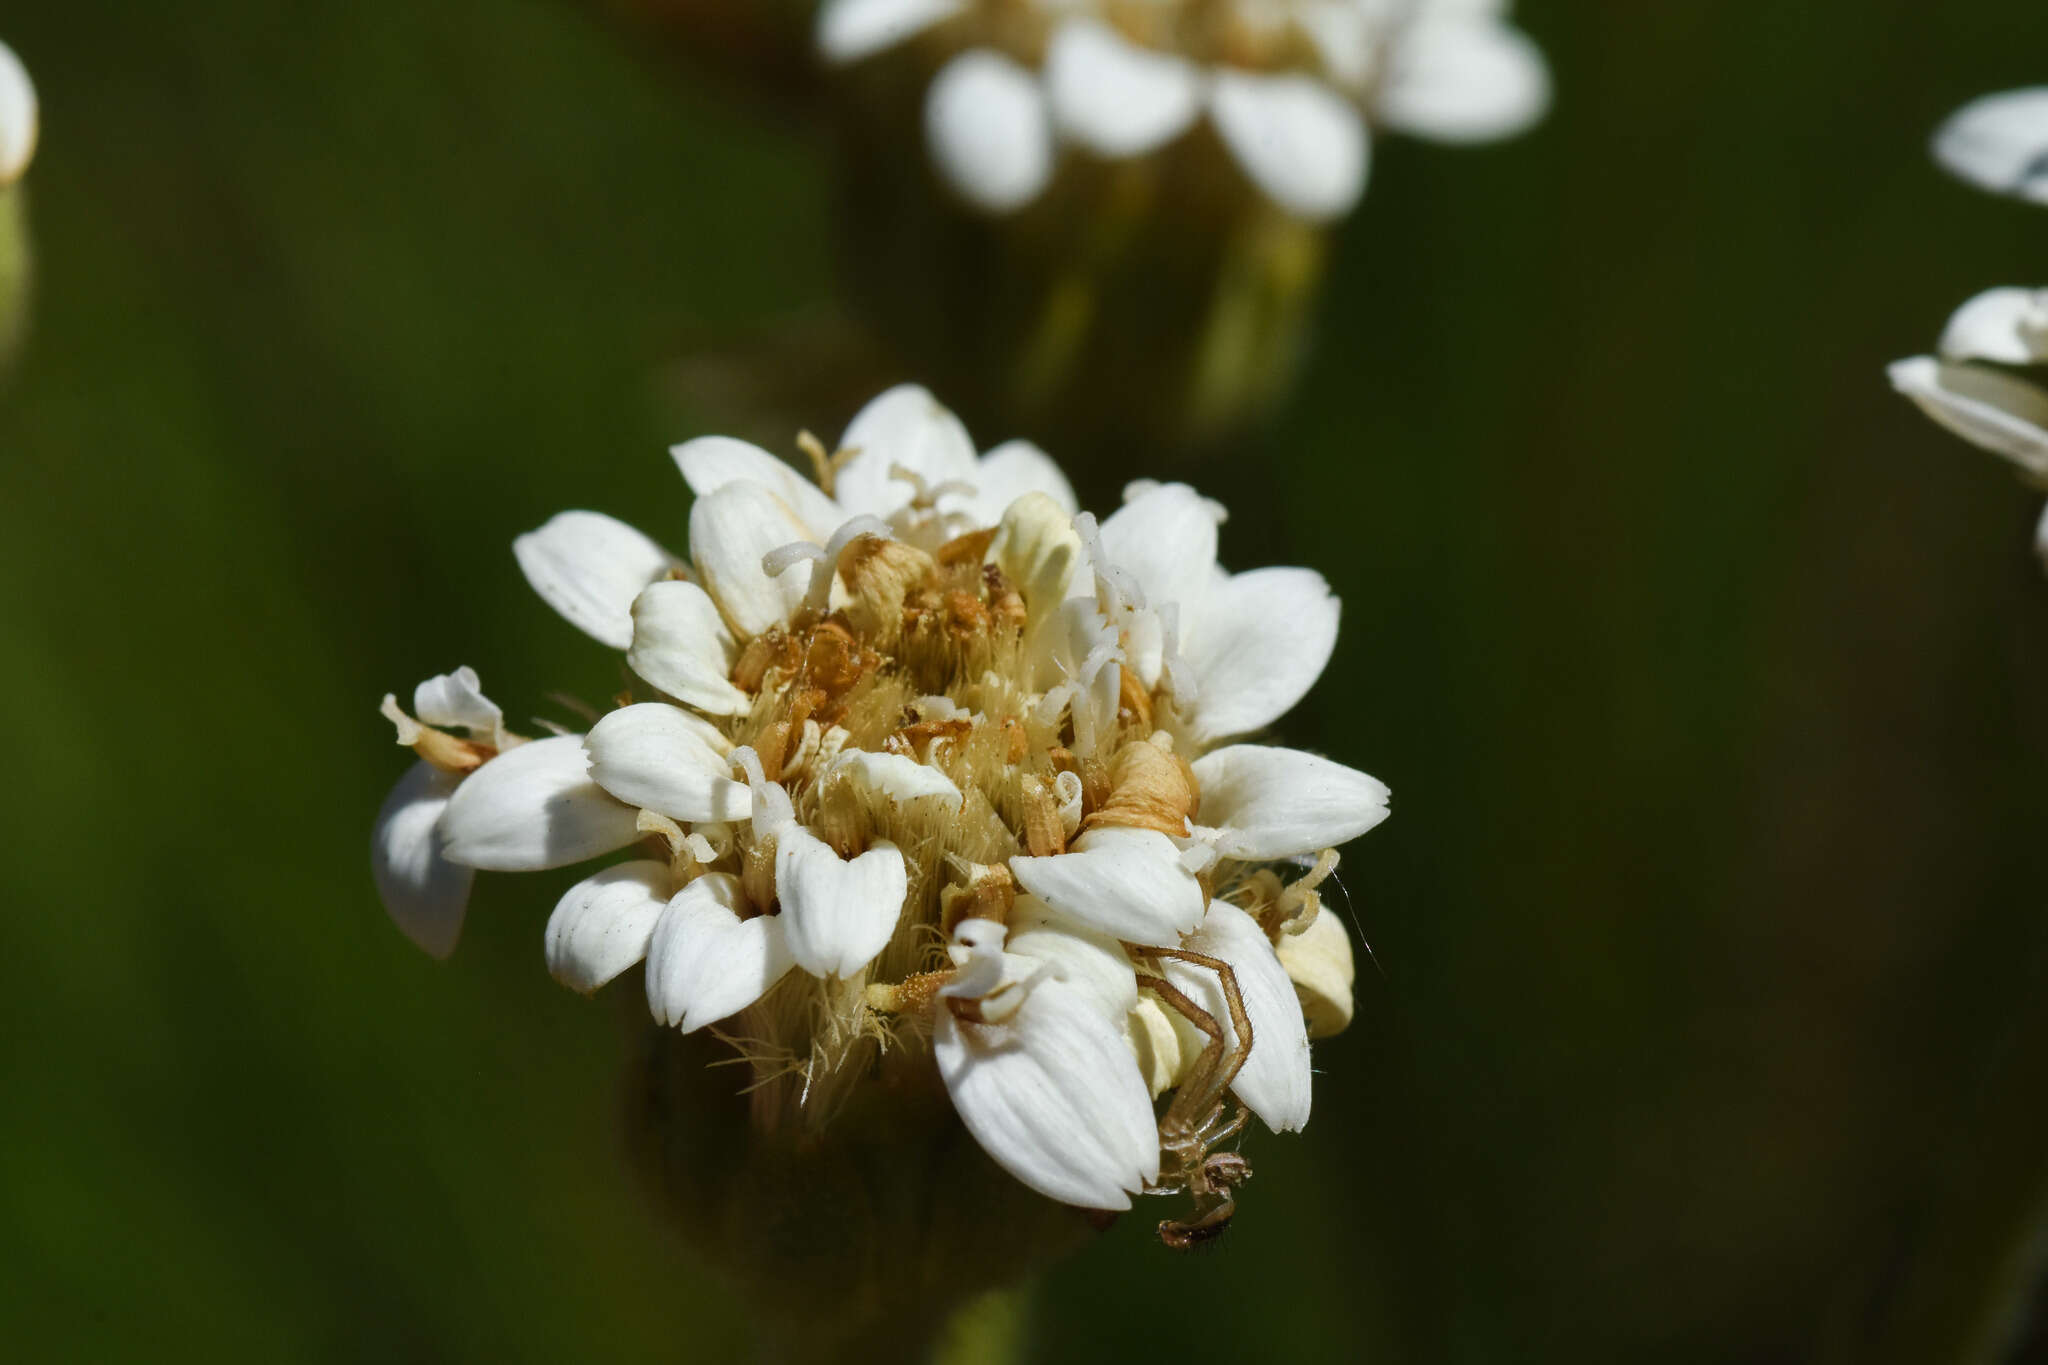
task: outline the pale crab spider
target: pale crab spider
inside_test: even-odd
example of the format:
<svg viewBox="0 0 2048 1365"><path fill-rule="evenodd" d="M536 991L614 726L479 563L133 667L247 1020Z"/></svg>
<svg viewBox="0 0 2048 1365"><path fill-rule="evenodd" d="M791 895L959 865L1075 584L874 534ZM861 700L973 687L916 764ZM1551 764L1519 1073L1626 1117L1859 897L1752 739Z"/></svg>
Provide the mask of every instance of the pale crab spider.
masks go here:
<svg viewBox="0 0 2048 1365"><path fill-rule="evenodd" d="M1229 1088L1251 1052L1254 1032L1232 967L1222 960L1189 950L1125 944L1128 953L1157 967L1161 958L1169 958L1214 971L1231 1017L1229 1034L1215 1017L1159 975L1140 974L1136 981L1178 1012L1209 1039L1158 1124L1162 1159L1160 1177L1147 1193L1188 1192L1193 1198L1192 1217L1159 1223L1158 1236L1168 1246L1183 1251L1211 1241L1225 1231L1235 1211L1233 1190L1251 1176L1250 1164L1240 1152L1211 1150L1241 1132L1249 1116L1241 1103L1227 1120L1224 1113Z"/></svg>

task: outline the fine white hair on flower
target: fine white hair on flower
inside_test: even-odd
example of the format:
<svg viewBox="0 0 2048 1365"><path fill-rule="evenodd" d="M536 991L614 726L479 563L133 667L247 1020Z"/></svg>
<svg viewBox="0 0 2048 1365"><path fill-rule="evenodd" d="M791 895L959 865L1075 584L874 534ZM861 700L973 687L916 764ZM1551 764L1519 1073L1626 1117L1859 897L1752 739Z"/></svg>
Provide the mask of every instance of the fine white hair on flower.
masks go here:
<svg viewBox="0 0 2048 1365"><path fill-rule="evenodd" d="M1326 581L1307 568L1226 572L1217 561L1224 507L1183 484L1140 481L1104 520L1078 512L1069 483L1043 451L1019 441L979 453L961 422L922 388L904 384L870 401L831 450L805 437L812 478L752 445L714 436L676 447L675 462L694 495L685 561L646 533L596 512L564 513L513 543L520 569L569 624L622 653L638 684L578 733L522 738L466 667L429 680L383 710L415 760L378 816L371 857L378 889L398 927L436 957L453 950L475 872L548 870L632 850L562 892L543 935L547 968L564 986L593 993L641 965L650 1016L686 1033L715 1027L753 1068L750 1114L764 1128L816 1131L885 1065L914 1064L997 1163L1041 1195L1093 1208L1124 1209L1138 1193L1187 1193L1196 1213L1161 1227L1171 1245L1190 1245L1227 1222L1246 1159L1222 1148L1253 1113L1281 1132L1309 1117L1309 1041L1351 1018L1352 960L1341 924L1317 914L1316 887L1345 843L1386 816L1385 787L1320 755L1244 741L1292 708L1331 659L1339 609Z"/></svg>
<svg viewBox="0 0 2048 1365"><path fill-rule="evenodd" d="M1066 152L1113 161L1149 155L1209 121L1253 187L1287 213L1313 223L1348 213L1365 187L1373 127L1455 144L1488 141L1521 133L1545 115L1551 99L1549 68L1533 42L1504 18L1505 3L1441 0L1158 0L824 0L817 23L818 50L829 63L842 66L881 60L923 34L942 33L945 47L925 98L925 129L933 164L965 202L988 214L1010 213L1038 199Z"/></svg>
<svg viewBox="0 0 2048 1365"><path fill-rule="evenodd" d="M35 89L21 60L4 42L0 42L0 189L10 185L25 173L34 155L39 135L39 109Z"/></svg>

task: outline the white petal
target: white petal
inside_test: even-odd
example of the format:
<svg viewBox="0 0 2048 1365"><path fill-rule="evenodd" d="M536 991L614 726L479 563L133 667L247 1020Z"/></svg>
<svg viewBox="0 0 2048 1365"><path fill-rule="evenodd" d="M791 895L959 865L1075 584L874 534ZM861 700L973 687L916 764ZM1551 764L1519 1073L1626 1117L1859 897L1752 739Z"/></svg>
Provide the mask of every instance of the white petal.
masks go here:
<svg viewBox="0 0 2048 1365"><path fill-rule="evenodd" d="M1184 1053L1180 1038L1168 1013L1158 1000L1147 993L1125 1018L1125 1034L1150 1092L1155 1099L1179 1081Z"/></svg>
<svg viewBox="0 0 2048 1365"><path fill-rule="evenodd" d="M1155 611L1170 602L1179 604L1181 635L1190 639L1198 633L1202 612L1215 580L1217 537L1216 505L1185 484L1155 485L1139 493L1101 524L1100 545L1110 560L1137 577L1149 608Z"/></svg>
<svg viewBox="0 0 2048 1365"><path fill-rule="evenodd" d="M559 983L584 993L592 993L644 958L657 921L669 900L671 877L667 863L645 860L619 864L575 885L560 899L545 929L545 946L549 971Z"/></svg>
<svg viewBox="0 0 2048 1365"><path fill-rule="evenodd" d="M899 465L919 475L931 488L951 481L972 481L978 464L973 443L961 421L920 385L906 384L890 388L863 407L841 437L839 448L859 451L840 471L834 487L839 500L849 513L884 517L911 502L913 485L894 476L891 468Z"/></svg>
<svg viewBox="0 0 2048 1365"><path fill-rule="evenodd" d="M977 209L993 214L1010 213L1035 199L1052 176L1054 141L1039 85L1031 73L1010 58L989 49L973 49L956 57L940 71L926 92L925 121L927 140L938 171L962 198Z"/></svg>
<svg viewBox="0 0 2048 1365"><path fill-rule="evenodd" d="M728 679L738 648L711 598L700 586L679 580L670 580L649 585L632 606L633 635L627 655L628 665L644 680L680 701L711 715L738 715L748 711L751 699Z"/></svg>
<svg viewBox="0 0 2048 1365"><path fill-rule="evenodd" d="M811 538L822 545L847 518L836 502L796 470L753 444L725 436L702 437L672 448L671 453L692 492L701 498L741 479L760 483L784 501L811 532Z"/></svg>
<svg viewBox="0 0 2048 1365"><path fill-rule="evenodd" d="M460 727L496 742L502 726L502 711L482 693L479 679L474 670L465 666L450 674L440 675L419 684L413 693L414 713L422 723L441 728Z"/></svg>
<svg viewBox="0 0 2048 1365"><path fill-rule="evenodd" d="M703 722L667 702L647 702L620 708L599 719L584 741L591 779L619 800L683 821L735 821L749 818L752 798L747 783L733 780L728 760L703 735Z"/></svg>
<svg viewBox="0 0 2048 1365"><path fill-rule="evenodd" d="M1070 517L1078 506L1073 490L1058 465L1037 446L1026 440L1007 441L981 457L971 477L977 491L970 508L980 525L997 525L1013 502L1029 493L1043 493Z"/></svg>
<svg viewBox="0 0 2048 1365"><path fill-rule="evenodd" d="M1025 1185L1054 1200L1085 1207L1120 1210L1158 1174L1158 1138L1149 1094L1120 1028L1106 1020L1085 994L1057 980L1037 984L1009 1023L999 1026L961 1024L943 1004L938 1010L933 1045L941 1074L964 1124L994 1160Z"/></svg>
<svg viewBox="0 0 2048 1365"><path fill-rule="evenodd" d="M966 0L827 0L819 15L817 31L818 50L828 62L841 65L852 63L891 47L964 10Z"/></svg>
<svg viewBox="0 0 2048 1365"><path fill-rule="evenodd" d="M602 513L571 511L558 514L537 530L518 537L514 543L515 558L535 591L569 622L601 642L619 650L631 643L631 604L649 583L668 577L678 562L663 548L635 529Z"/></svg>
<svg viewBox="0 0 2048 1365"><path fill-rule="evenodd" d="M1350 1022L1354 1012L1355 961L1349 938L1338 915L1325 907L1300 934L1282 933L1274 945L1277 957L1294 985L1311 1037L1329 1036L1342 1031Z"/></svg>
<svg viewBox="0 0 2048 1365"><path fill-rule="evenodd" d="M650 1009L659 1023L678 1026L685 1034L728 1017L758 1001L793 966L782 917L759 915L742 920L736 912L745 901L736 878L726 874L708 874L693 881L669 903L656 928L648 950L647 985Z"/></svg>
<svg viewBox="0 0 2048 1365"><path fill-rule="evenodd" d="M1216 750L1195 761L1192 767L1202 794L1198 823L1219 829L1216 850L1224 857L1255 861L1285 857L1339 845L1373 828L1388 815L1388 789L1375 778L1307 752L1261 745L1235 745Z"/></svg>
<svg viewBox="0 0 2048 1365"><path fill-rule="evenodd" d="M636 810L613 799L591 780L580 734L539 739L503 752L466 776L451 799L441 822L447 858L475 868L498 871L532 871L564 866L624 847L639 838Z"/></svg>
<svg viewBox="0 0 2048 1365"><path fill-rule="evenodd" d="M1199 627L1181 641L1181 653L1197 680L1194 727L1200 738L1213 740L1254 730L1278 720L1315 685L1337 644L1338 604L1323 576L1312 569L1273 568L1234 574L1212 588Z"/></svg>
<svg viewBox="0 0 2048 1365"><path fill-rule="evenodd" d="M1937 422L1976 445L2007 458L2038 477L2048 477L2048 391L2000 372L1969 365L1945 365L1928 356L1895 362L1888 371L1892 384Z"/></svg>
<svg viewBox="0 0 2048 1365"><path fill-rule="evenodd" d="M1137 1003L1136 972L1116 939L1056 915L1045 903L1030 895L1019 896L1009 914L1007 952L1016 957L1055 964L1057 978L1079 989L1095 1001L1109 1020L1121 1020Z"/></svg>
<svg viewBox="0 0 2048 1365"><path fill-rule="evenodd" d="M1306 76L1219 71L1211 91L1211 114L1221 137L1252 182L1283 209L1309 222L1329 221L1349 211L1361 196L1366 178L1370 140L1358 110L1334 90Z"/></svg>
<svg viewBox="0 0 2048 1365"><path fill-rule="evenodd" d="M1201 920L1204 898L1199 882L1187 871L1172 840L1153 830L1106 827L1085 831L1066 853L1044 857L1015 856L1008 863L1021 886L1060 914L1120 939L1148 944L1171 944Z"/></svg>
<svg viewBox="0 0 2048 1365"><path fill-rule="evenodd" d="M446 861L439 823L459 780L423 761L415 763L397 784L379 810L372 834L372 869L374 882L388 914L408 938L434 958L447 958L457 944L473 879L472 869Z"/></svg>
<svg viewBox="0 0 2048 1365"><path fill-rule="evenodd" d="M2037 555L2044 561L2044 566L2048 566L2048 508L2044 508L2043 516L2037 525L2035 544Z"/></svg>
<svg viewBox="0 0 2048 1365"><path fill-rule="evenodd" d="M1937 131L1934 141L1934 155L1953 174L1979 187L2041 203L2048 203L2048 85L1999 93L1977 99L1956 112Z"/></svg>
<svg viewBox="0 0 2048 1365"><path fill-rule="evenodd" d="M1298 22L1309 37L1328 77L1335 84L1354 92L1365 86L1371 77L1374 48L1372 30L1374 16L1354 0L1306 0L1297 7Z"/></svg>
<svg viewBox="0 0 2048 1365"><path fill-rule="evenodd" d="M1103 157L1120 158L1141 155L1181 135L1200 114L1201 79L1194 66L1179 57L1133 45L1099 19L1083 18L1066 21L1055 33L1045 55L1046 94L1054 123L1060 133Z"/></svg>
<svg viewBox="0 0 2048 1365"><path fill-rule="evenodd" d="M761 564L765 554L795 542L811 540L810 532L783 501L757 482L732 483L695 502L690 515L691 553L703 584L737 637L748 640L784 623L803 600L814 566L800 562L772 579Z"/></svg>
<svg viewBox="0 0 2048 1365"><path fill-rule="evenodd" d="M38 137L39 117L36 93L25 68L16 55L4 42L0 42L0 187L10 184L25 172L34 154Z"/></svg>
<svg viewBox="0 0 2048 1365"><path fill-rule="evenodd" d="M1047 650L1065 644L1063 607L1076 569L1084 558L1082 541L1073 526L1073 518L1047 494L1026 494L1014 499L1003 513L989 551L989 561L998 565L1024 598L1031 620L1028 628L1041 637Z"/></svg>
<svg viewBox="0 0 2048 1365"><path fill-rule="evenodd" d="M1443 142L1468 143L1494 140L1522 132L1545 116L1551 99L1551 80L1543 53L1525 33L1495 18L1428 17L1406 28L1390 54L1388 73L1373 106L1376 119L1389 129Z"/></svg>
<svg viewBox="0 0 2048 1365"><path fill-rule="evenodd" d="M1275 1132L1301 1130L1310 1116L1312 1087L1308 1040L1302 1010L1291 982L1260 927L1248 914L1225 901L1211 902L1202 926L1183 943L1184 948L1223 960L1231 966L1251 1026L1253 1047L1230 1089ZM1229 1045L1236 1041L1225 994L1215 971L1169 958L1162 963L1168 980L1216 1018L1225 1031Z"/></svg>
<svg viewBox="0 0 2048 1365"><path fill-rule="evenodd" d="M862 969L886 946L899 919L908 887L905 863L896 845L883 839L855 858L847 862L801 825L791 824L777 836L776 886L789 947L796 962L812 975L851 977Z"/></svg>
<svg viewBox="0 0 2048 1365"><path fill-rule="evenodd" d="M854 750L842 752L831 764L828 771L832 777L853 782L864 790L885 796L897 802L908 802L922 798L937 797L947 801L952 812L957 813L964 801L959 788L942 772L907 755L870 751Z"/></svg>
<svg viewBox="0 0 2048 1365"><path fill-rule="evenodd" d="M1954 362L1976 360L2022 366L2048 360L2048 291L2016 287L2000 287L1984 291L1969 300L1950 317L1936 350L1943 360Z"/></svg>

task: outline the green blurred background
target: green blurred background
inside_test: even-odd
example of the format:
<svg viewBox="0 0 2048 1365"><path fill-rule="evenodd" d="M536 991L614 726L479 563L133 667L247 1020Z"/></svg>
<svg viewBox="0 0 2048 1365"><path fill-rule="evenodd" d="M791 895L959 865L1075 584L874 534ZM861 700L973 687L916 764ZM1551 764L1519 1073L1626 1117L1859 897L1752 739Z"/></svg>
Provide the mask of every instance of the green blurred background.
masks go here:
<svg viewBox="0 0 2048 1365"><path fill-rule="evenodd" d="M2040 499L1888 392L1882 363L1924 349L1964 296L2048 270L2048 216L1944 180L1923 153L1938 118L1976 93L2048 79L2048 13L2038 1L1729 3L1523 5L1557 72L1558 107L1534 137L1482 152L1382 143L1365 207L1344 229L1300 399L1241 467L1203 476L1232 507L1226 558L1318 566L1347 603L1337 660L1284 733L1387 779L1397 815L1351 851L1343 875L1371 948L1353 1030L1318 1049L1317 1117L1301 1138L1259 1137L1239 1224L1213 1255L1175 1258L1133 1216L1044 1285L1035 1359L1362 1359L1400 1362L1941 1360L2048 1169L2048 1011L2041 994L2048 879L2048 587L2027 548ZM556 878L484 880L456 959L434 965L390 928L366 875L369 819L402 764L376 699L463 662L520 716L556 689L605 696L617 665L526 592L508 541L565 505L618 513L680 545L687 500L663 447L719 423L691 354L820 315L834 292L825 145L635 28L545 2L69 3L0 13L43 93L44 141L28 187L39 260L36 330L0 401L0 706L6 737L0 1324L14 1359L721 1360L746 1351L746 1328L711 1274L661 1229L621 1160L619 1077L642 1007L631 983L592 1005L550 982L538 949ZM836 432L850 394L808 421Z"/></svg>

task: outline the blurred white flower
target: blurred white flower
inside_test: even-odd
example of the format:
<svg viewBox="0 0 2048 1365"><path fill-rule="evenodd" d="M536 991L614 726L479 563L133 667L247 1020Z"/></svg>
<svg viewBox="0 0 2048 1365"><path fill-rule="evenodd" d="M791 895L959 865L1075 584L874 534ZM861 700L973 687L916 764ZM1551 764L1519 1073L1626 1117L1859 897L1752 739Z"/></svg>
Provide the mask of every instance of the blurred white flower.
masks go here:
<svg viewBox="0 0 2048 1365"><path fill-rule="evenodd" d="M885 392L855 417L834 455L808 440L815 482L746 442L705 437L673 451L695 498L685 563L636 530L592 512L565 512L514 546L532 585L574 625L624 653L653 699L623 702L582 734L521 741L465 669L420 686L411 717L385 699L400 740L421 756L379 815L372 864L392 917L430 953L452 949L473 870L544 870L636 845L637 855L569 888L546 929L547 963L564 984L591 992L643 960L650 1012L688 1033L717 1023L756 1068L756 1118L819 1127L884 1058L927 1051L962 1120L999 1165L1048 1198L1110 1210L1149 1190L1191 1192L1197 1218L1164 1226L1170 1240L1197 1240L1226 1221L1243 1159L1213 1150L1252 1111L1275 1130L1298 1129L1310 1115L1309 1010L1320 1033L1350 1018L1350 947L1315 895L1341 844L1385 817L1384 786L1314 754L1227 740L1269 726L1304 696L1332 654L1339 606L1320 576L1304 568L1225 573L1216 562L1221 506L1180 485L1139 484L1104 522L1081 513L1057 465L1023 441L979 454L962 425L921 387Z"/></svg>
<svg viewBox="0 0 2048 1365"><path fill-rule="evenodd" d="M1948 119L1936 133L1933 145L1935 157L1953 174L1984 189L2048 205L2048 85L1988 95L1967 104Z"/></svg>
<svg viewBox="0 0 2048 1365"><path fill-rule="evenodd" d="M934 164L964 199L988 213L1009 213L1039 196L1068 148L1111 161L1146 155L1179 138L1206 118L1253 185L1286 211L1311 223L1337 218L1354 206L1366 183L1372 126L1453 143L1512 136L1541 118L1551 98L1547 64L1532 42L1505 19L1506 0L825 0L818 22L818 46L828 62L848 66L930 33L947 55L926 95L926 129Z"/></svg>
<svg viewBox="0 0 2048 1365"><path fill-rule="evenodd" d="M1997 286L1972 297L1951 316L1932 356L1915 356L1889 366L1890 382L1937 422L1967 440L2012 462L2029 482L2048 489L2048 289ZM2048 86L1984 97L1962 108L1944 124L1934 139L1935 155L1953 173L1984 188L2048 205ZM2037 550L2048 561L2048 514L2044 514L2036 535Z"/></svg>
<svg viewBox="0 0 2048 1365"><path fill-rule="evenodd" d="M35 91L24 66L16 55L4 42L0 42L0 188L10 185L26 171L34 155L38 136L38 105Z"/></svg>

